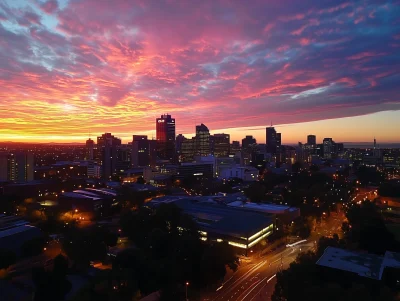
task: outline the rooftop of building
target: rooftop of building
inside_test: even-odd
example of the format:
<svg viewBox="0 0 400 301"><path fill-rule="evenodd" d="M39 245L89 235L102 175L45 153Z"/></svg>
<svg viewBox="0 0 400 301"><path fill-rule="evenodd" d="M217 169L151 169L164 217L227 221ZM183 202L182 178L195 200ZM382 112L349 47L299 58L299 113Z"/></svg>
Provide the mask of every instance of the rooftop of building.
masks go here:
<svg viewBox="0 0 400 301"><path fill-rule="evenodd" d="M154 191L158 190L158 188L150 184L146 184L132 183L124 183L124 186L128 186L129 187L133 190L138 191Z"/></svg>
<svg viewBox="0 0 400 301"><path fill-rule="evenodd" d="M63 198L64 197L73 198L75 198L87 199L98 200L102 198L96 197L92 197L85 194L82 194L78 192L66 192L62 193Z"/></svg>
<svg viewBox="0 0 400 301"><path fill-rule="evenodd" d="M241 210L240 208L233 208L208 196L202 197L168 196L160 198L156 198L147 204L157 206L163 203L174 203L186 213L194 217L200 226L201 229L205 231L212 231L217 233L239 237L248 237L257 232L267 227L273 223L272 216L268 216L260 213Z"/></svg>
<svg viewBox="0 0 400 301"><path fill-rule="evenodd" d="M33 226L25 225L23 226L17 227L4 231L0 231L0 243L3 249L4 248L15 252L18 256L21 252L21 247L25 242L42 236L43 235L39 228Z"/></svg>
<svg viewBox="0 0 400 301"><path fill-rule="evenodd" d="M362 277L372 278L370 279L380 280L382 276L385 267L400 267L400 253L388 252L383 256L372 254L355 252L333 247L329 247L325 249L324 253L317 262L318 265L354 273Z"/></svg>
<svg viewBox="0 0 400 301"><path fill-rule="evenodd" d="M9 229L15 227L25 225L29 223L18 216L11 216L1 215L0 218L0 231Z"/></svg>
<svg viewBox="0 0 400 301"><path fill-rule="evenodd" d="M113 190L112 189L100 188L83 188L85 189L81 189L75 190L71 192L66 192L62 193L62 196L72 198L90 199L94 200L98 200L106 198L115 197L117 193Z"/></svg>
<svg viewBox="0 0 400 301"><path fill-rule="evenodd" d="M17 226L1 231L0 232L0 239L10 236L25 232L32 231L40 231L39 229L33 226L27 225L20 225L22 226Z"/></svg>
<svg viewBox="0 0 400 301"><path fill-rule="evenodd" d="M259 203L255 203L238 201L234 201L227 204L229 206L241 208L258 211L260 212L273 213L277 214L278 213L282 213L290 209L290 207L288 206L272 204Z"/></svg>
<svg viewBox="0 0 400 301"><path fill-rule="evenodd" d="M200 166L205 165L213 165L213 163L208 161L204 161L200 162L182 162L180 166L195 166L202 165Z"/></svg>
<svg viewBox="0 0 400 301"><path fill-rule="evenodd" d="M48 184L56 181L51 179L50 179L47 179L43 180L36 180L25 182L11 183L7 186L28 186L43 185Z"/></svg>

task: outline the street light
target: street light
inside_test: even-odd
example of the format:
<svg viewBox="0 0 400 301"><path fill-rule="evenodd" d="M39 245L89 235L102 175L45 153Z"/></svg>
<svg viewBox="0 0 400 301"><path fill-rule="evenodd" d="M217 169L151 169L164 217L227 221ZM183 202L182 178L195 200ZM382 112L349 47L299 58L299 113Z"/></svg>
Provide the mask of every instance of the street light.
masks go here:
<svg viewBox="0 0 400 301"><path fill-rule="evenodd" d="M189 287L189 282L186 282L185 290L186 300L187 301L188 301L187 293L188 285Z"/></svg>

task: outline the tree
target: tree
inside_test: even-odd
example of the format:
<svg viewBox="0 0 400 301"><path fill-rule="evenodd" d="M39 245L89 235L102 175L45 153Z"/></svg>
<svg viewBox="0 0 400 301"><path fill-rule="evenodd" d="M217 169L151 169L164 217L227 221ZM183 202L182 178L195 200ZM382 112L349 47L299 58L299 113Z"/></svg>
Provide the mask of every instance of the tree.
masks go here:
<svg viewBox="0 0 400 301"><path fill-rule="evenodd" d="M315 281L318 277L316 276L317 270L315 263L316 257L313 252L308 252L306 253L300 253L296 259L295 262L291 263L288 269L276 274L277 281L274 292L270 300L276 301L297 300L310 300L305 287L319 283Z"/></svg>
<svg viewBox="0 0 400 301"><path fill-rule="evenodd" d="M349 225L346 235L347 240L357 243L360 248L372 253L378 254L382 254L389 250L394 251L398 251L400 247L398 242L396 242L394 235L386 228L384 221L378 208L373 202L365 201L360 204L352 204L346 213Z"/></svg>
<svg viewBox="0 0 400 301"><path fill-rule="evenodd" d="M225 276L226 272L226 267L228 267L235 272L239 264L239 260L231 246L224 242L220 243L215 243L210 245L206 248L202 258L201 265L201 270L204 284L207 286L211 285L215 286L219 286Z"/></svg>
<svg viewBox="0 0 400 301"><path fill-rule="evenodd" d="M130 300L131 296L136 294L140 291L140 287L141 281L148 281L152 282L152 279L144 279L145 275L144 270L147 260L144 253L140 250L136 249L125 249L119 253L113 262L112 269L112 285L116 288L114 293L118 296L117 300Z"/></svg>
<svg viewBox="0 0 400 301"><path fill-rule="evenodd" d="M120 223L122 230L128 237L132 241L139 247L145 246L147 238L149 234L153 228L154 219L153 219L151 210L146 208L142 207L140 209L134 212L130 211L121 216Z"/></svg>
<svg viewBox="0 0 400 301"><path fill-rule="evenodd" d="M292 172L295 172L296 173L300 171L302 167L302 163L298 161L297 161L293 164L292 165Z"/></svg>
<svg viewBox="0 0 400 301"><path fill-rule="evenodd" d="M14 264L16 261L16 255L13 251L6 249L0 249L0 270L2 269L6 269L10 266Z"/></svg>
<svg viewBox="0 0 400 301"><path fill-rule="evenodd" d="M305 300L316 301L320 300L337 301L380 300L378 301L389 300L395 300L394 293L387 288L382 286L380 282L368 282L368 286L362 284L364 278L359 278L359 281L354 281L354 278L345 278L342 273L334 269L329 270L329 273L315 264L328 246L344 248L346 246L344 241L339 239L338 235L333 235L333 238L323 237L318 241L317 252L300 253L294 262L290 264L289 268L276 274L277 281L274 292L271 299L274 301L301 301Z"/></svg>
<svg viewBox="0 0 400 301"><path fill-rule="evenodd" d="M258 182L254 182L246 189L245 190L245 195L253 202L258 203L264 200L265 199L266 189L264 185L262 183Z"/></svg>
<svg viewBox="0 0 400 301"><path fill-rule="evenodd" d="M144 180L143 176L141 176L137 178L136 183L139 184L145 184L145 180Z"/></svg>
<svg viewBox="0 0 400 301"><path fill-rule="evenodd" d="M311 221L308 219L304 217L299 217L294 220L292 226L291 224L291 229L290 234L292 235L299 236L303 239L304 239L310 236L312 227L311 225Z"/></svg>
<svg viewBox="0 0 400 301"><path fill-rule="evenodd" d="M39 237L26 241L25 241L21 247L22 253L23 256L27 257L31 256L35 256L43 252L46 243L46 239L43 237Z"/></svg>
<svg viewBox="0 0 400 301"><path fill-rule="evenodd" d="M107 247L113 247L117 245L118 239L118 235L115 233L108 231L104 234L104 241Z"/></svg>
<svg viewBox="0 0 400 301"><path fill-rule="evenodd" d="M84 229L75 227L71 229L64 235L63 248L66 253L68 257L73 263L76 268L82 268L84 269L88 267L91 261L101 260L105 259L107 252L107 246L105 242L106 238L102 229L97 227Z"/></svg>
<svg viewBox="0 0 400 301"><path fill-rule="evenodd" d="M52 271L46 271L43 267L39 267L33 268L32 273L32 278L35 288L34 301L54 301L63 300L65 295L69 292L72 286L70 282L66 278L68 270L68 260L64 256L60 254L54 260L54 266Z"/></svg>
<svg viewBox="0 0 400 301"><path fill-rule="evenodd" d="M366 185L369 183L380 184L384 179L384 174L375 168L362 165L363 166L360 166L356 172L356 174L361 183Z"/></svg>
<svg viewBox="0 0 400 301"><path fill-rule="evenodd" d="M139 291L144 295L156 291L161 291L161 300L180 300L184 295L185 288L184 283L189 282L192 296L206 288L215 288L223 278L226 272L226 267L235 270L239 262L231 246L224 243L216 243L208 246L201 240L197 223L174 204L163 204L153 211L143 208L135 212L128 213L121 217L121 226L123 230L139 249L118 254L113 269L116 283L130 283L132 290L122 289L129 295Z"/></svg>

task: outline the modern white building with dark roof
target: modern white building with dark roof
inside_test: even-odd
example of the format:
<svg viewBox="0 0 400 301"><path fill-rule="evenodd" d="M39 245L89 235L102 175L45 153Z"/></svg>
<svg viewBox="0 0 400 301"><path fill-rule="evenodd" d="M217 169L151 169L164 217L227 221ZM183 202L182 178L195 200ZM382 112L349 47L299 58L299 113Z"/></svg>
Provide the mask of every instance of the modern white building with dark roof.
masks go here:
<svg viewBox="0 0 400 301"><path fill-rule="evenodd" d="M247 253L247 251L272 234L274 229L274 215L248 211L228 206L222 202L213 201L213 196L194 197L176 196L165 196L167 197L156 198L145 205L154 209L164 203L173 203L183 210L187 214L191 216L197 223L203 240L215 241L219 242L224 241L233 246L243 250Z"/></svg>
<svg viewBox="0 0 400 301"><path fill-rule="evenodd" d="M373 254L356 252L334 247L327 247L324 252L324 253L319 259L316 264L322 267L325 267L352 273L361 277L369 278L375 280L381 280L383 276L385 268L400 268L400 254L398 253L387 251L384 256L377 255Z"/></svg>

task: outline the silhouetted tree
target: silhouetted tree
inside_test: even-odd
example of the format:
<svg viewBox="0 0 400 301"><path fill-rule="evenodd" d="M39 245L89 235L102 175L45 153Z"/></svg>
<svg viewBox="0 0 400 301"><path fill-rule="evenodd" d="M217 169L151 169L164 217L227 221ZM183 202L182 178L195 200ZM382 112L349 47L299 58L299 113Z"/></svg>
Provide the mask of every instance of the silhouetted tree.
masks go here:
<svg viewBox="0 0 400 301"><path fill-rule="evenodd" d="M32 273L32 278L35 288L34 301L53 301L64 300L64 296L69 292L72 286L70 282L66 278L68 270L68 262L66 258L60 254L54 260L54 266L52 271L46 271L43 267L39 267L33 268Z"/></svg>
<svg viewBox="0 0 400 301"><path fill-rule="evenodd" d="M249 187L245 189L245 195L253 202L259 203L265 199L266 192L266 188L265 187L262 183L258 182L253 182L253 183L249 185Z"/></svg>
<svg viewBox="0 0 400 301"><path fill-rule="evenodd" d="M22 255L26 257L33 256L37 255L43 252L45 244L46 244L46 239L43 237L36 237L38 238L34 238L23 243L22 247L21 245Z"/></svg>
<svg viewBox="0 0 400 301"><path fill-rule="evenodd" d="M0 269L6 269L10 266L14 264L16 261L16 255L13 251L6 249L0 249Z"/></svg>
<svg viewBox="0 0 400 301"><path fill-rule="evenodd" d="M143 177L141 176L137 178L136 183L139 184L145 184L145 181Z"/></svg>

